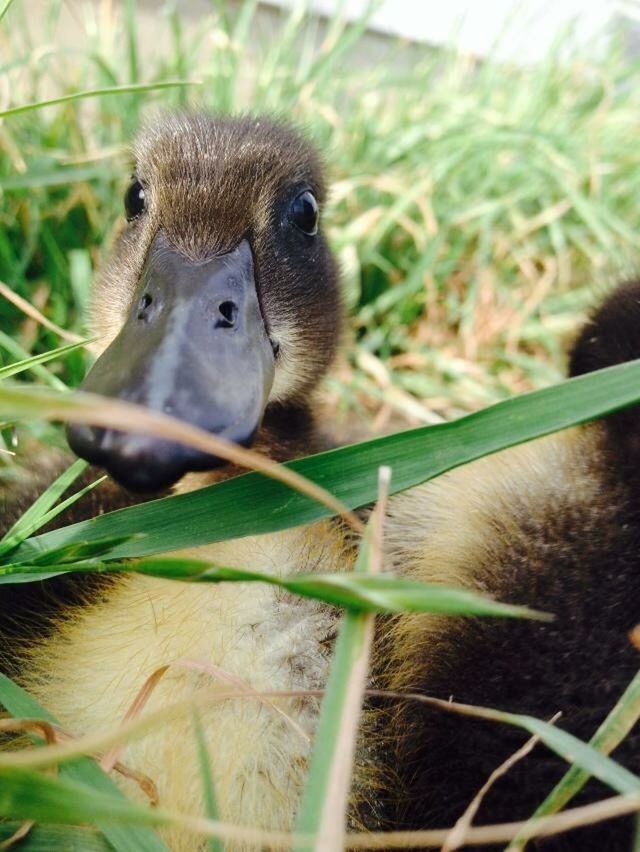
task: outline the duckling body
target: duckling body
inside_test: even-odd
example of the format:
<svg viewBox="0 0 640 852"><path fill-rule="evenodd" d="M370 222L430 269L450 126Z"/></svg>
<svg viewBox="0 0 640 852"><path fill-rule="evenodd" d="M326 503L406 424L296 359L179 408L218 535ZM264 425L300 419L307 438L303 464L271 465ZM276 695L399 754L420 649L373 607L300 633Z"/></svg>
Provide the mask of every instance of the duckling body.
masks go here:
<svg viewBox="0 0 640 852"><path fill-rule="evenodd" d="M318 690L324 687L336 621L335 610L261 585L228 584L207 589L139 576L117 583L103 600L80 610L32 655L26 680L32 690L69 729L80 731L107 729L124 716L148 677L165 666L170 666L149 701L148 710L157 710L196 696L212 699L210 705L198 710L211 757L216 793L222 818L231 823L277 829L289 829L304 775L317 713L317 698L276 701L281 710L248 696L216 703L215 695L228 691ZM125 762L153 778L163 804L192 815L202 814L202 792L192 714L169 720L127 749ZM340 541L330 524L202 548L196 555L232 567L254 566L259 570L288 574L318 566L344 571ZM171 838L174 849L193 849L193 838Z"/></svg>
<svg viewBox="0 0 640 852"><path fill-rule="evenodd" d="M417 616L379 620L372 680L376 687L418 692L550 718L560 710L566 727L588 740L637 669L637 657L626 636L640 618L640 528L636 409L469 464L390 501L385 530L385 567L407 577L459 585L559 614L554 624ZM312 391L333 358L341 324L337 275L313 206L324 198L321 171L313 151L292 132L268 122L181 115L145 132L136 148L135 177L127 196L129 218L94 296L93 325L102 336L91 388L188 416L188 405L167 376L174 368L165 358L170 337L172 353L193 352L175 328L203 329L176 297L184 273L219 336L228 333L260 343L259 381L253 396L264 394L264 409L253 424L254 400L213 394L218 433L246 421L242 439L282 460L323 448L323 439L312 417ZM315 697L284 697L274 706L253 696L214 700L233 683L239 690L314 691L325 685L338 616L335 609L257 584L186 585L136 575L110 580L64 601L37 637L26 615L26 643L5 627L0 666L13 672L65 726L76 733L113 727L125 714L148 677L169 665L149 699L148 709L158 709L195 695L213 699L198 711L209 753L222 820L243 825L287 830L292 827L318 713ZM416 704L378 701L367 714L359 753L351 823L372 828L418 828L452 825L495 767L523 742L518 732L444 714ZM330 521L279 533L212 545L189 553L217 564L278 573L350 571L356 545L338 522ZM132 441L125 435L82 431L71 434L71 443L130 487L145 483L189 489L229 474L216 458L184 457L171 445ZM173 717L127 748L122 761L155 780L163 806L202 814L202 792L192 715ZM640 285L627 285L604 302L573 348L573 374L640 356ZM487 797L476 823L528 817L564 771L562 762L546 753L530 757ZM619 820L546 842L542 849L628 849L629 823ZM131 363L121 370L130 327L144 344L140 357L148 365L140 379ZM614 755L636 772L640 769L637 736L630 736ZM201 849L192 835L169 835L172 850ZM163 262L169 256L174 273L167 284ZM592 783L584 794L591 799L604 792ZM200 336L197 358L208 352ZM25 614L41 607L27 602Z"/></svg>

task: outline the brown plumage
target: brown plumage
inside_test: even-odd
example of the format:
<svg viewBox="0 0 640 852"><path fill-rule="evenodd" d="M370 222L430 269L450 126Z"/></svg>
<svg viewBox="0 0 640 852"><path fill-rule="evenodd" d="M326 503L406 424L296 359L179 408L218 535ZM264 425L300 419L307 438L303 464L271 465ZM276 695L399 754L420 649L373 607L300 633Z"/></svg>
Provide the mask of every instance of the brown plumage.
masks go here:
<svg viewBox="0 0 640 852"><path fill-rule="evenodd" d="M588 739L637 668L637 657L626 636L640 617L640 514L637 436L639 415L634 411L480 460L391 500L386 525L386 567L406 576L463 585L558 614L553 624L416 616L380 619L372 681L377 686L425 693L549 718L561 709L563 726ZM134 149L134 198L144 199L144 209L122 228L95 291L91 316L99 351L109 348L130 322L157 347L159 333L138 303L165 298L157 283L165 256L191 277L206 267L219 280L218 257L229 257L246 240L264 329L273 347L273 376L254 446L282 460L327 446L314 418L313 390L333 359L342 323L336 268L322 233L297 227L293 204L307 191L323 204L323 177L314 151L293 130L262 119L226 119L184 114L164 119L142 134ZM333 609L254 585L187 586L138 576L102 583L75 577L46 585L2 589L2 605L13 617L2 621L1 669L15 673L66 726L78 732L112 726L127 709L145 679L162 664L175 664L151 699L151 709L194 695L217 695L221 683L176 664L182 658L223 669L259 689L318 689L324 685L337 618ZM380 699L369 707L358 761L352 822L375 828L441 827L453 823L493 769L525 739L517 731ZM213 703L203 719L223 819L263 827L290 829L304 775L310 743L269 709L245 699ZM337 523L329 522L283 533L214 545L196 553L217 563L277 572L350 570L354 545ZM180 718L128 747L124 762L155 778L164 804L198 814L202 807L198 765L189 720ZM573 373L640 356L639 326L628 306L640 300L640 284L630 284L611 295L579 338L572 355ZM563 763L540 746L485 799L476 823L528 817L564 771ZM538 844L542 849L619 850L630 848L629 822L619 820ZM309 735L318 716L315 703L290 701L282 706ZM640 770L637 735L631 734L613 756L635 771ZM226 468L185 475L178 488L192 488L230 473ZM173 850L200 848L192 838L175 834L168 836ZM156 448L146 448L136 463L153 467ZM581 793L583 802L605 793L593 782ZM131 499L113 485L104 503ZM88 436L103 451L101 434ZM122 394L132 392L124 374Z"/></svg>
<svg viewBox="0 0 640 852"><path fill-rule="evenodd" d="M294 131L266 119L215 119L205 115L177 114L152 125L134 144L134 174L147 190L147 209L145 215L125 225L117 236L114 248L95 289L89 324L102 336L96 351L101 351L121 327L152 239L161 227L176 250L196 261L233 248L244 237L249 235L259 271L259 297L269 333L281 347L272 401L308 403L308 395L332 362L342 327L342 312L336 267L321 228L313 242L286 226L287 206L302 187L310 188L321 206L325 199L324 175L316 151Z"/></svg>

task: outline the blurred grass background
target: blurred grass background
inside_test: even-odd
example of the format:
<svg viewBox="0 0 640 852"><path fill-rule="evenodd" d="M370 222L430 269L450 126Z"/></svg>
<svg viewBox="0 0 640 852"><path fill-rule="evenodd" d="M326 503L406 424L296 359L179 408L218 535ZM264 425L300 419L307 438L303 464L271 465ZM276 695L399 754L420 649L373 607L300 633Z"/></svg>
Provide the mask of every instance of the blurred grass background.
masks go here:
<svg viewBox="0 0 640 852"><path fill-rule="evenodd" d="M325 386L325 399L351 422L360 415L374 430L450 417L561 378L566 340L602 285L637 268L640 92L640 66L613 40L606 52L588 56L573 52L568 32L540 65L518 67L399 41L363 40L367 19L348 25L338 13L327 22L307 15L303 3L290 12L264 14L253 1L208 3L206 16L190 26L171 3L138 8L135 2L37 3L15 1L0 21L0 280L62 327L81 333L91 279L103 256L113 224L122 214L122 195L129 176L127 145L140 122L154 110L192 105L214 110L275 112L305 127L327 160L333 189L324 219L343 270L351 327L346 354ZM0 353L4 364L63 342L0 296ZM86 98L12 115L11 109L73 92L172 80L191 81L199 85ZM75 351L62 362L39 367L38 381L74 386L84 373L84 354ZM74 37L61 37L71 15ZM154 17L153 40L146 27L151 13Z"/></svg>

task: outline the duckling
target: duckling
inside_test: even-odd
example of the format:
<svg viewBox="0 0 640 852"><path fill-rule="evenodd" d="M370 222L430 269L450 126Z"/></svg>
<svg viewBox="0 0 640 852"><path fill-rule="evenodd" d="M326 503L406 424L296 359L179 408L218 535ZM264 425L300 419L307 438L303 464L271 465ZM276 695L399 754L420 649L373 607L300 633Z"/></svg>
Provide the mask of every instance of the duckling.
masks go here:
<svg viewBox="0 0 640 852"><path fill-rule="evenodd" d="M135 170L125 197L126 220L94 293L91 317L98 357L84 388L167 412L283 461L327 446L314 417L314 390L333 360L343 323L338 275L319 217L325 194L321 164L313 149L292 128L266 120L182 114L165 118L142 133L134 148ZM553 623L407 615L379 621L372 678L378 688L427 694L549 718L561 710L565 727L588 740L637 669L637 656L626 636L640 616L639 410L634 409L469 464L390 500L385 529L385 567L407 577L460 585L555 613ZM71 731L109 729L125 714L147 678L163 666L171 665L148 701L151 710L197 696L215 697L229 688L214 675L235 678L254 690L321 690L325 685L338 615L332 608L267 587L224 584L208 587L134 576L62 580L64 592L26 605L3 632L0 667L13 673ZM406 702L378 700L366 714L351 824L398 829L452 825L490 774L524 740L518 732ZM221 818L244 826L290 830L304 780L319 705L311 698L287 700L286 717L261 703L244 698L209 703L200 720L209 751ZM104 468L123 488L139 492L193 489L233 473L216 458L156 438L72 425L68 442L79 455ZM336 520L188 551L213 563L271 572L349 571L354 563L354 540ZM127 747L125 763L155 780L162 804L194 815L202 812L200 772L191 719L179 716ZM640 356L640 282L621 286L600 306L572 346L571 375ZM564 772L563 763L540 747L486 795L475 822L511 821L528 817ZM539 849L598 850L631 848L630 821L617 819L539 843ZM613 756L634 771L640 771L637 733L630 734ZM204 848L176 831L167 840L175 851ZM584 788L582 802L605 794L595 781ZM20 595L44 594L29 586Z"/></svg>
<svg viewBox="0 0 640 852"><path fill-rule="evenodd" d="M322 169L315 151L292 130L264 119L222 119L182 114L165 119L142 134L134 149L135 171L125 197L125 222L94 294L90 324L100 339L97 361L84 382L84 388L148 405L283 460L327 447L313 416L311 393L333 359L343 323L336 265L319 224L319 209L326 196ZM67 581L45 617L39 641L14 622L4 627L3 668L19 673L20 680L72 731L109 726L122 717L147 677L166 663L174 664L151 698L157 708L200 693L228 691L228 685L185 667L180 661L203 663L260 690L318 690L324 686L337 615L331 608L256 587L225 585L206 591L140 577L125 582L88 579L84 586ZM299 700L291 712L295 725L251 699L213 705L203 718L212 755L217 797L225 819L241 824L289 829L305 773L318 700ZM169 488L188 489L228 476L218 459L172 444L118 432L74 426L68 430L71 449L107 470L124 488L149 493ZM353 561L353 545L339 524L330 522L199 550L198 555L221 564L280 573L313 570L348 570ZM154 778L163 803L195 814L201 809L201 787L191 720L183 717L170 725L171 731L133 744L126 760ZM38 607L13 591L31 626ZM170 837L172 849L192 848L188 838Z"/></svg>

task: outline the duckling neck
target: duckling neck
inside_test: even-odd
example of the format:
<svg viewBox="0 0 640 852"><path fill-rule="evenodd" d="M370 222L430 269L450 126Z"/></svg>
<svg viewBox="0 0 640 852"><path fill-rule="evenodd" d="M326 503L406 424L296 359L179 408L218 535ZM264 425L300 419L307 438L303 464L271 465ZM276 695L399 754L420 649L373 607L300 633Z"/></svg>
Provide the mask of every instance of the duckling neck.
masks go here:
<svg viewBox="0 0 640 852"><path fill-rule="evenodd" d="M330 436L322 432L309 406L288 404L275 404L268 407L261 427L256 437L254 449L278 461L285 461L329 449L335 445Z"/></svg>

